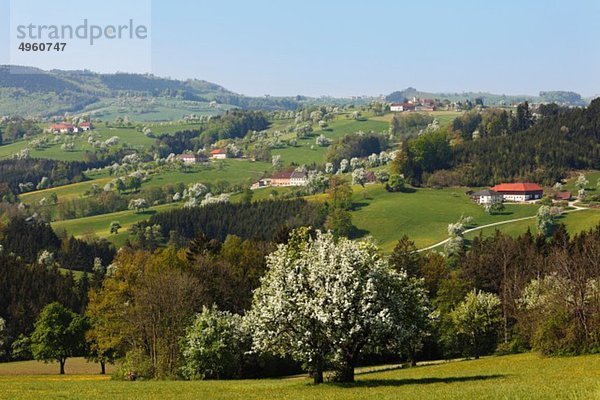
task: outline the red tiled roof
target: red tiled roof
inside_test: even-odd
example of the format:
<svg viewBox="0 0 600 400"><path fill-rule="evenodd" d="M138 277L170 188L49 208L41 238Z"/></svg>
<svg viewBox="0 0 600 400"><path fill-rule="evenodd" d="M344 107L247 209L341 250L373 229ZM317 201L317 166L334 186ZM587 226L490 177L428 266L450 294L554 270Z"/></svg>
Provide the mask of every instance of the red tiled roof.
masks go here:
<svg viewBox="0 0 600 400"><path fill-rule="evenodd" d="M92 125L88 122L83 122L79 124L82 127L88 127Z"/></svg>
<svg viewBox="0 0 600 400"><path fill-rule="evenodd" d="M279 172L272 175L272 179L291 179L293 172Z"/></svg>
<svg viewBox="0 0 600 400"><path fill-rule="evenodd" d="M52 129L71 129L75 127L71 124L63 123L58 123L60 124L56 124L52 125Z"/></svg>
<svg viewBox="0 0 600 400"><path fill-rule="evenodd" d="M220 149L215 149L210 152L210 154L226 154L227 152L226 150Z"/></svg>
<svg viewBox="0 0 600 400"><path fill-rule="evenodd" d="M522 192L541 191L543 190L541 186L537 184L533 183L503 183L492 187L492 190L498 192Z"/></svg>
<svg viewBox="0 0 600 400"><path fill-rule="evenodd" d="M572 195L571 192L558 192L555 197L559 200L570 200Z"/></svg>

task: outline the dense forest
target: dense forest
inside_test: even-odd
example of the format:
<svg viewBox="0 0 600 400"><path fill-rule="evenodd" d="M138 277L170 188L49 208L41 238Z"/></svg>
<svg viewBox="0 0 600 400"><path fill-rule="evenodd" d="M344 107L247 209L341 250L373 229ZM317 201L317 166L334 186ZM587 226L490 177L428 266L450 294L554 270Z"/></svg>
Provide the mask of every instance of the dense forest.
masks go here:
<svg viewBox="0 0 600 400"><path fill-rule="evenodd" d="M530 180L550 185L565 177L567 171L577 169L600 169L600 99L596 99L586 108L565 109L543 118L527 129L511 134L483 137L478 140L465 141L453 148L452 167L460 170L464 178L463 184L472 186L489 185L503 181Z"/></svg>
<svg viewBox="0 0 600 400"><path fill-rule="evenodd" d="M246 239L272 240L279 234L300 226L322 227L326 216L326 209L321 205L299 199L297 200L272 200L253 203L237 204L227 203L210 205L202 207L177 209L153 215L148 222L142 222L139 226L160 226L163 236L167 239L172 231L188 239L194 239L199 232L205 234L208 238L223 241L230 234Z"/></svg>

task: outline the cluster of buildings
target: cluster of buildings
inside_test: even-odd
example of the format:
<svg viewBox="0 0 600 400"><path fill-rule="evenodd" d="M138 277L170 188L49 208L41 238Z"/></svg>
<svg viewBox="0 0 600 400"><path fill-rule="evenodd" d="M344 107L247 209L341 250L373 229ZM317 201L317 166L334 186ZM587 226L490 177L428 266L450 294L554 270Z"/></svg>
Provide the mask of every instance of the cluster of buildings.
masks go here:
<svg viewBox="0 0 600 400"><path fill-rule="evenodd" d="M55 134L64 133L75 133L87 131L93 129L92 123L88 122L82 122L78 124L80 125L76 125L68 123L63 123L53 124L50 128L50 132Z"/></svg>
<svg viewBox="0 0 600 400"><path fill-rule="evenodd" d="M203 154L184 153L175 156L176 159L182 161L184 164L189 165L207 161L207 157ZM210 152L210 159L213 160L227 159L229 157L227 151L223 149L215 149Z"/></svg>
<svg viewBox="0 0 600 400"><path fill-rule="evenodd" d="M414 98L403 103L392 103L390 106L390 111L395 112L423 111L435 111L436 103L434 99L427 99L412 97Z"/></svg>
<svg viewBox="0 0 600 400"><path fill-rule="evenodd" d="M543 189L540 185L533 183L502 183L491 188L472 193L470 196L472 200L478 204L492 204L505 201L522 202L541 199L544 193Z"/></svg>
<svg viewBox="0 0 600 400"><path fill-rule="evenodd" d="M270 177L261 179L257 182L252 185L250 189L256 189L268 187L279 187L302 186L306 186L308 183L308 177L307 173L300 171L293 171L291 172L278 172L274 174Z"/></svg>

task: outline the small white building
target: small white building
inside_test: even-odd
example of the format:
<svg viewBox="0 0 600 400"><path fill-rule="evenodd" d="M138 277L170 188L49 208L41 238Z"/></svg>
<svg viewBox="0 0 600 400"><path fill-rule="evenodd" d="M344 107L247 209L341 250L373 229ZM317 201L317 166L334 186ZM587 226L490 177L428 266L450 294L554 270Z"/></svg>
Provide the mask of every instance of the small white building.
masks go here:
<svg viewBox="0 0 600 400"><path fill-rule="evenodd" d="M489 189L485 189L477 192L472 193L470 196L473 201L480 205L487 204L494 204L499 203L503 201L503 195L499 193Z"/></svg>
<svg viewBox="0 0 600 400"><path fill-rule="evenodd" d="M290 179L290 186L306 186L308 183L308 178L306 173L304 172L295 171L291 174Z"/></svg>
<svg viewBox="0 0 600 400"><path fill-rule="evenodd" d="M177 160L181 160L183 163L188 165L195 164L198 162L198 158L195 154L191 154L187 153L189 154L180 154L176 156L176 157Z"/></svg>
<svg viewBox="0 0 600 400"><path fill-rule="evenodd" d="M210 152L210 158L213 159L227 159L228 157L227 151L223 149L215 149Z"/></svg>

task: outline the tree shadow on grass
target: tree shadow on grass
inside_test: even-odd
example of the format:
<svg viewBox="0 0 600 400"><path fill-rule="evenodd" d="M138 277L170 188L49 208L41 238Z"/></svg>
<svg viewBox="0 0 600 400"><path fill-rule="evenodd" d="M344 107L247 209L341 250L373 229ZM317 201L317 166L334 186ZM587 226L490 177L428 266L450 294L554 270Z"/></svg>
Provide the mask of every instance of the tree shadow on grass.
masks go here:
<svg viewBox="0 0 600 400"><path fill-rule="evenodd" d="M398 386L417 385L421 385L441 383L447 383L445 384L477 381L491 380L505 377L505 375L497 374L492 375L480 375L456 377L446 377L442 378L434 377L395 379L371 379L359 380L354 383L336 383L333 385L345 388L368 387Z"/></svg>

